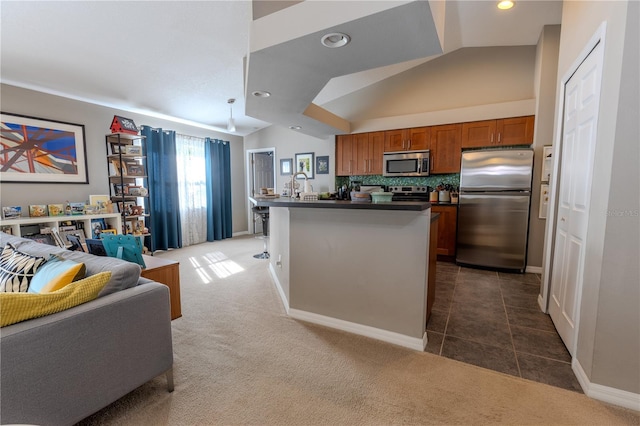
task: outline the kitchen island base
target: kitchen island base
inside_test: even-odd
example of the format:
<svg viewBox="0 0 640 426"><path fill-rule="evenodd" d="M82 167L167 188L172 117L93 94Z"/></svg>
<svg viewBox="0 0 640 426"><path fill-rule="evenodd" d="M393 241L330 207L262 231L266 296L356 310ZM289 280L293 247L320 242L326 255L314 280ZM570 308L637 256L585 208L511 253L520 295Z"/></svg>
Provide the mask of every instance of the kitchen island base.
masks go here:
<svg viewBox="0 0 640 426"><path fill-rule="evenodd" d="M431 214L428 205L424 210L412 211L321 208L270 207L270 271L288 314L292 317L422 351L426 346L427 288L429 273L429 245Z"/></svg>

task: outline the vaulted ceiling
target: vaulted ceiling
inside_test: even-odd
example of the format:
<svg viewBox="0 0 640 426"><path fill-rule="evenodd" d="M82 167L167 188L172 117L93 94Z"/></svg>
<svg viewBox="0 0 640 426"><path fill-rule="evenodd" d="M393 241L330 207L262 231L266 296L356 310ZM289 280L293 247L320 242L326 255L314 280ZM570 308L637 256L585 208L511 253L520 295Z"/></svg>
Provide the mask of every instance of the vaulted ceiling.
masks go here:
<svg viewBox="0 0 640 426"><path fill-rule="evenodd" d="M271 13L265 10L269 2L253 5L248 1L100 2L88 1L0 2L0 76L4 83L131 111L144 113L225 132L230 110L227 100L234 97L233 114L239 135L245 135L272 124L301 127L300 132L320 137L349 131L350 122L324 107L331 101L339 100L343 112L353 93L420 64L463 47L535 45L544 25L560 23L562 6L560 1L519 0L513 9L504 13L496 8L496 1L309 1L278 2L281 9ZM348 34L352 41L342 49L327 49L319 43L323 34L336 31ZM270 98L257 98L250 93L257 90L270 91Z"/></svg>

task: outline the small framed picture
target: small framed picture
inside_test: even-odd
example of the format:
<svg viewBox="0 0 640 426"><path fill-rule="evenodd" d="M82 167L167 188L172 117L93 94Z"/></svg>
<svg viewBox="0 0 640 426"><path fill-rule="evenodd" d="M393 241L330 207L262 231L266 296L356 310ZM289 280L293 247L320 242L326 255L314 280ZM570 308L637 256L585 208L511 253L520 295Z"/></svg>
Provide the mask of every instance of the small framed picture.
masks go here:
<svg viewBox="0 0 640 426"><path fill-rule="evenodd" d="M114 154L120 154L123 149L124 149L124 145L123 145L116 143L111 143L111 153Z"/></svg>
<svg viewBox="0 0 640 426"><path fill-rule="evenodd" d="M137 163L126 163L126 175L129 176L144 176L144 168L141 164Z"/></svg>
<svg viewBox="0 0 640 426"><path fill-rule="evenodd" d="M129 194L128 189L129 189L129 185L125 184L119 184L115 183L113 184L114 188L114 192L116 196L127 195Z"/></svg>
<svg viewBox="0 0 640 426"><path fill-rule="evenodd" d="M296 153L295 156L295 172L304 172L309 180L314 178L314 166L315 168L314 159L314 153ZM305 178L300 175L296 178L300 179Z"/></svg>
<svg viewBox="0 0 640 426"><path fill-rule="evenodd" d="M100 208L98 205L92 204L90 204L85 206L85 214L90 215L99 214L100 212Z"/></svg>
<svg viewBox="0 0 640 426"><path fill-rule="evenodd" d="M2 208L2 218L5 219L15 219L20 218L22 213L21 210L21 206L6 206Z"/></svg>
<svg viewBox="0 0 640 426"><path fill-rule="evenodd" d="M94 205L98 206L99 210L99 213L106 213L107 211L110 198L108 195L90 195L89 197L90 205Z"/></svg>
<svg viewBox="0 0 640 426"><path fill-rule="evenodd" d="M29 205L29 216L32 217L43 217L48 216L48 210L47 205Z"/></svg>
<svg viewBox="0 0 640 426"><path fill-rule="evenodd" d="M99 218L97 219L91 219L91 226L92 238L97 239L101 238L101 234L104 229L107 229L106 222L104 218Z"/></svg>
<svg viewBox="0 0 640 426"><path fill-rule="evenodd" d="M138 145L126 145L125 148L125 154L130 155L141 156L142 154L142 146Z"/></svg>
<svg viewBox="0 0 640 426"><path fill-rule="evenodd" d="M117 230L115 229L103 229L102 232L104 234L111 234L115 235L117 234Z"/></svg>
<svg viewBox="0 0 640 426"><path fill-rule="evenodd" d="M293 159L291 158L283 158L285 159L280 159L280 175L290 175L293 173L293 169L292 165Z"/></svg>
<svg viewBox="0 0 640 426"><path fill-rule="evenodd" d="M47 205L48 209L49 216L61 216L65 215L64 206L63 204L49 204L48 207Z"/></svg>
<svg viewBox="0 0 640 426"><path fill-rule="evenodd" d="M329 174L329 156L320 156L316 157L316 173L319 174Z"/></svg>
<svg viewBox="0 0 640 426"><path fill-rule="evenodd" d="M128 189L128 194L131 196L135 196L140 197L138 196L143 196L143 187L139 186L129 186Z"/></svg>
<svg viewBox="0 0 640 426"><path fill-rule="evenodd" d="M111 162L113 166L115 176L120 176L121 172L123 176L127 176L127 168L123 166L119 159L112 159Z"/></svg>
<svg viewBox="0 0 640 426"><path fill-rule="evenodd" d="M85 211L85 203L81 202L71 202L73 203L69 203L71 210L71 215L83 215Z"/></svg>

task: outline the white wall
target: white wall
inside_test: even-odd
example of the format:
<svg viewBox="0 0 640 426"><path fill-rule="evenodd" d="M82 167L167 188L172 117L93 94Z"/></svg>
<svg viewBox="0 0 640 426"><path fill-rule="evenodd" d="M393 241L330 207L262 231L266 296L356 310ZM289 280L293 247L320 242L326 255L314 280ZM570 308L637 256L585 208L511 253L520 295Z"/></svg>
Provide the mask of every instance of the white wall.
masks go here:
<svg viewBox="0 0 640 426"><path fill-rule="evenodd" d="M636 394L640 393L640 336L638 246L640 237L640 225L638 217L638 132L639 111L638 104L638 3L634 1L565 1L563 8L558 74L560 80L567 74L583 49L602 23L606 21L606 31L602 84L588 230L587 245L576 358L590 382L596 384ZM616 211L630 211L630 216L617 216Z"/></svg>
<svg viewBox="0 0 640 426"><path fill-rule="evenodd" d="M543 146L552 145L553 141L557 79L557 71L560 37L560 25L544 26L544 28L537 45L535 86L536 98L536 117L534 133L534 162L531 211L530 215L527 265L540 267L542 263L546 220L539 217L541 182L541 172L543 161Z"/></svg>
<svg viewBox="0 0 640 426"><path fill-rule="evenodd" d="M19 205L26 209L29 204L42 204L63 203L67 200L72 201L85 201L93 194L109 194L106 154L105 134L111 133L109 128L114 115L119 115L133 119L137 126L146 125L174 130L180 133L202 137L208 137L231 141L231 163L233 232L246 231L247 223L244 213L245 207L244 187L243 142L241 137L221 133L110 108L2 84L0 90L3 112L80 124L85 126L86 147L89 184L27 184L0 182L0 193L3 205Z"/></svg>

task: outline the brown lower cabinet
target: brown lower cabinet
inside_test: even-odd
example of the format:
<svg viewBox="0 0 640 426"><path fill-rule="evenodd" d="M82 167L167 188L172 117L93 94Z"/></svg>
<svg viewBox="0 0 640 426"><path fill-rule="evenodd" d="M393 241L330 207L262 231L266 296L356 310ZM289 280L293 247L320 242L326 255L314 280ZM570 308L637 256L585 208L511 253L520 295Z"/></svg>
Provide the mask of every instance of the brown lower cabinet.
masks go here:
<svg viewBox="0 0 640 426"><path fill-rule="evenodd" d="M453 260L455 256L456 250L457 213L457 205L442 205L432 204L432 213L441 213L438 222L438 232L437 253L440 258L444 260Z"/></svg>

